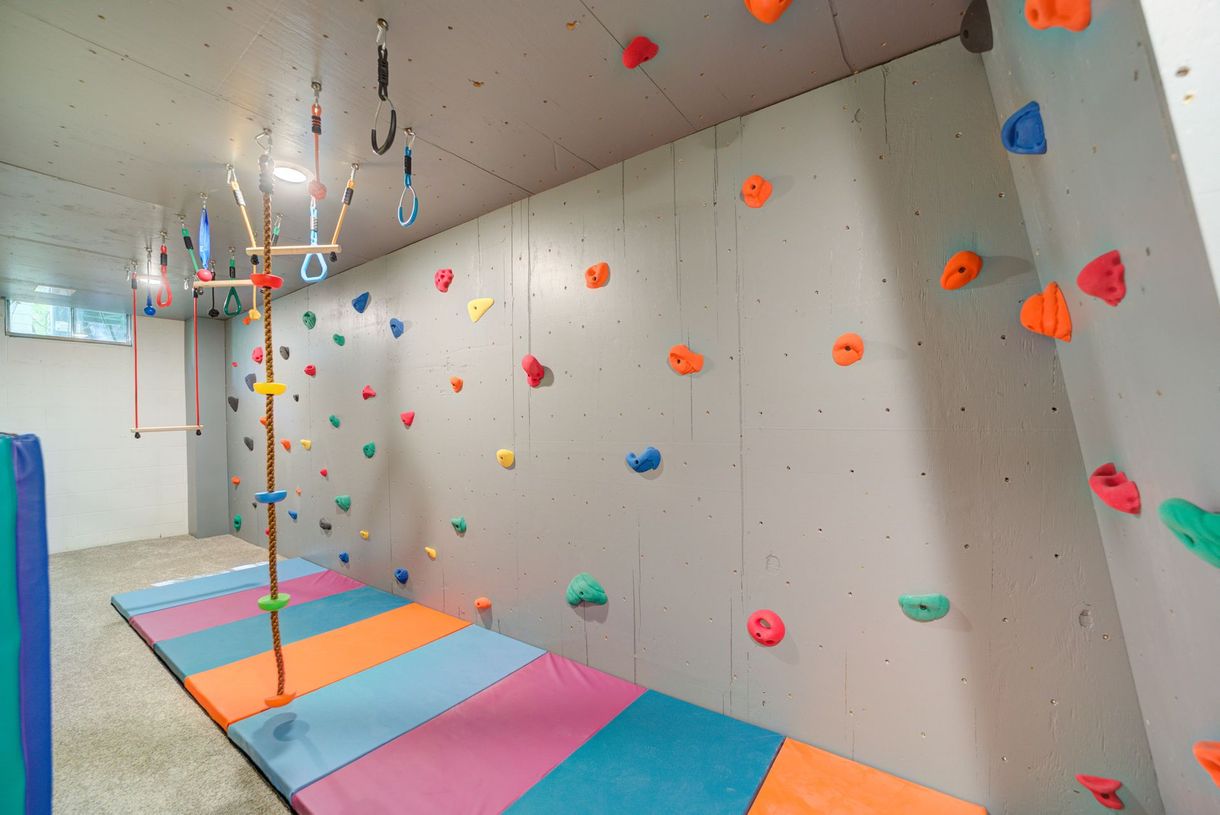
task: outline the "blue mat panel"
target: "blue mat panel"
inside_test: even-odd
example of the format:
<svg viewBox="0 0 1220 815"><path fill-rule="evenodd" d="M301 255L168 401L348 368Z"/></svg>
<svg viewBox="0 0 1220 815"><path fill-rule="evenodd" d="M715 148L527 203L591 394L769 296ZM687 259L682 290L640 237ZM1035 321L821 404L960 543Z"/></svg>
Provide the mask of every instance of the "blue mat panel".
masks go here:
<svg viewBox="0 0 1220 815"><path fill-rule="evenodd" d="M245 751L282 795L289 799L296 791L429 720L489 686L542 655L544 651L476 626L468 626L439 640L300 697L282 708L271 709L234 723L227 731L231 740ZM477 756L478 744L471 744L471 756Z"/></svg>
<svg viewBox="0 0 1220 815"><path fill-rule="evenodd" d="M781 735L649 690L512 805L507 812L552 815L597 815L699 813L703 815L740 815L747 811L783 740Z"/></svg>
<svg viewBox="0 0 1220 815"><path fill-rule="evenodd" d="M267 585L268 581L268 571L265 565L180 581L168 585L149 588L113 595L110 602L126 618L145 613ZM280 580L287 580L323 571L322 567L300 558L281 560L278 566L278 576Z"/></svg>
<svg viewBox="0 0 1220 815"><path fill-rule="evenodd" d="M267 614L255 616L158 642L153 649L179 679L273 649L273 644ZM281 642L287 644L365 619L411 602L375 588L366 586L295 605L291 604L279 612Z"/></svg>

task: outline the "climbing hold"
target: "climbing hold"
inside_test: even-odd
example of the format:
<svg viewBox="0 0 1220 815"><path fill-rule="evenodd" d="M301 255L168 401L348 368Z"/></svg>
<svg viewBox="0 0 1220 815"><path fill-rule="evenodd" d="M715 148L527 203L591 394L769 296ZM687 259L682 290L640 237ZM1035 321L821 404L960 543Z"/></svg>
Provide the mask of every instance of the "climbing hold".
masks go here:
<svg viewBox="0 0 1220 815"><path fill-rule="evenodd" d="M328 418L333 427L338 428L340 425L340 419L335 415L330 415Z"/></svg>
<svg viewBox="0 0 1220 815"><path fill-rule="evenodd" d="M533 354L527 354L522 360L521 365L526 374L530 387L538 388L545 374L545 369Z"/></svg>
<svg viewBox="0 0 1220 815"><path fill-rule="evenodd" d="M317 319L315 314L311 311L305 311L302 315L302 320L307 329L312 329L315 327Z"/></svg>
<svg viewBox="0 0 1220 815"><path fill-rule="evenodd" d="M1077 278L1078 287L1085 293L1101 299L1111 306L1117 306L1124 298L1126 293L1125 278L1125 269L1118 251L1110 251L1092 260L1082 269Z"/></svg>
<svg viewBox="0 0 1220 815"><path fill-rule="evenodd" d="M467 303L468 314L472 323L478 322L481 319L494 303L494 298L476 298Z"/></svg>
<svg viewBox="0 0 1220 815"><path fill-rule="evenodd" d="M608 282L610 274L610 269L608 264L604 262L600 262L588 267L585 272L586 287L592 289L604 287Z"/></svg>
<svg viewBox="0 0 1220 815"><path fill-rule="evenodd" d="M573 577L566 590L566 600L570 605L575 606L583 602L595 605L605 605L607 601L607 596L601 584L589 574L583 572Z"/></svg>
<svg viewBox="0 0 1220 815"><path fill-rule="evenodd" d="M359 533L360 537L364 540L368 540L371 534L366 530L360 530Z"/></svg>
<svg viewBox="0 0 1220 815"><path fill-rule="evenodd" d="M703 366L704 356L694 352L685 345L675 345L669 350L668 361L671 368L680 375L686 375L701 371Z"/></svg>
<svg viewBox="0 0 1220 815"><path fill-rule="evenodd" d="M294 402L299 402L300 398L299 394L293 394L293 398Z"/></svg>
<svg viewBox="0 0 1220 815"><path fill-rule="evenodd" d="M252 451L254 446L253 438L247 436L243 438L243 441L248 450Z"/></svg>
<svg viewBox="0 0 1220 815"><path fill-rule="evenodd" d="M350 557L347 551L341 551L338 556L341 563L345 564L349 563Z"/></svg>
<svg viewBox="0 0 1220 815"><path fill-rule="evenodd" d="M363 445L362 450L365 457L371 459L374 455L376 451L376 447L374 442L369 442Z"/></svg>
<svg viewBox="0 0 1220 815"><path fill-rule="evenodd" d="M319 471L320 475L325 478L328 477L328 469L326 468L321 468Z"/></svg>
<svg viewBox="0 0 1220 815"><path fill-rule="evenodd" d="M237 487L241 482L241 478L238 476L234 476L231 478L231 482L234 487Z"/></svg>
<svg viewBox="0 0 1220 815"><path fill-rule="evenodd" d="M254 362L261 364L264 360L264 349L260 346L256 346L251 353L251 357Z"/></svg>
<svg viewBox="0 0 1220 815"><path fill-rule="evenodd" d="M411 427L415 417L415 411L407 411L400 414L400 419L405 427Z"/></svg>
<svg viewBox="0 0 1220 815"><path fill-rule="evenodd" d="M248 389L252 392L254 391L254 385L258 376L254 373L250 373L245 376L244 381Z"/></svg>
<svg viewBox="0 0 1220 815"><path fill-rule="evenodd" d="M626 461L631 468L636 472L641 473L657 469L661 463L661 455L658 449L652 446L648 447L639 455L629 452L626 457Z"/></svg>
<svg viewBox="0 0 1220 815"><path fill-rule="evenodd" d="M437 552L435 548L429 547L424 547L425 552L430 559L434 561L437 557Z"/></svg>
<svg viewBox="0 0 1220 815"><path fill-rule="evenodd" d="M287 439L281 439L280 442L281 446L287 451L291 451L291 441Z"/></svg>
<svg viewBox="0 0 1220 815"><path fill-rule="evenodd" d="M1008 117L1001 130L1001 140L1004 147L1009 151L1016 154L1044 154L1048 151L1044 127L1040 112L1040 107L1036 101L1032 101Z"/></svg>
<svg viewBox="0 0 1220 815"><path fill-rule="evenodd" d="M235 514L233 520L233 524L236 531L240 531L242 524L242 516L239 514Z"/></svg>
<svg viewBox="0 0 1220 815"><path fill-rule="evenodd" d="M370 293L366 291L362 293L352 300L352 305L356 312L362 314L366 310L370 297Z"/></svg>
<svg viewBox="0 0 1220 815"><path fill-rule="evenodd" d="M464 535L467 531L467 522L464 516L457 516L450 520L451 525L457 534Z"/></svg>
<svg viewBox="0 0 1220 815"><path fill-rule="evenodd" d="M1072 324L1066 301L1057 283L1053 282L1048 283L1043 292L1032 295L1023 305L1020 312L1020 322L1027 330L1067 342L1071 342Z"/></svg>
<svg viewBox="0 0 1220 815"><path fill-rule="evenodd" d="M476 609L480 611L486 611L490 609L492 605L491 600L484 596L475 599L474 604Z"/></svg>
<svg viewBox="0 0 1220 815"><path fill-rule="evenodd" d="M848 366L857 362L862 358L864 351L863 339L857 334L849 332L841 335L836 340L832 349L832 357L835 363L841 366Z"/></svg>
<svg viewBox="0 0 1220 815"><path fill-rule="evenodd" d="M232 361L234 362L231 362L231 366L235 368L238 367L238 363L236 361Z"/></svg>
<svg viewBox="0 0 1220 815"><path fill-rule="evenodd" d="M296 521L298 518L298 512L295 510L287 510L289 516L290 516L291 520Z"/></svg>
<svg viewBox="0 0 1220 815"><path fill-rule="evenodd" d="M409 578L409 573L407 569L399 567L394 570L394 576L399 584L405 584Z"/></svg>
<svg viewBox="0 0 1220 815"><path fill-rule="evenodd" d="M331 336L335 344L341 347L344 346L346 341L344 336L340 334L336 333Z"/></svg>
<svg viewBox="0 0 1220 815"><path fill-rule="evenodd" d="M286 346L279 346L278 350L283 360L288 360L290 356L290 349Z"/></svg>
<svg viewBox="0 0 1220 815"><path fill-rule="evenodd" d="M1106 463L1097 468L1088 479L1089 486L1093 491L1105 504L1118 511L1135 515L1141 511L1141 501L1137 485L1128 479L1125 473L1117 471L1115 463Z"/></svg>
<svg viewBox="0 0 1220 815"><path fill-rule="evenodd" d="M404 323L400 320L396 318L391 318L389 322L390 329L392 334L395 339L400 338L404 331Z"/></svg>
<svg viewBox="0 0 1220 815"><path fill-rule="evenodd" d="M1117 791L1122 785L1122 781L1095 776L1078 774L1074 777L1083 787L1091 792L1099 804L1109 809L1118 810L1124 809L1125 805L1117 795Z"/></svg>
<svg viewBox="0 0 1220 815"><path fill-rule="evenodd" d="M959 31L959 38L962 44L969 52L979 54L993 50L993 34L989 9L987 0L973 0L967 8L964 14Z"/></svg>
<svg viewBox="0 0 1220 815"><path fill-rule="evenodd" d="M761 208L769 198L772 193L772 185L768 180L757 174L749 177L742 184L741 193L743 201L751 208Z"/></svg>
<svg viewBox="0 0 1220 815"><path fill-rule="evenodd" d="M362 390L361 394L363 399L367 401L367 400L376 396L376 393L372 387L366 384Z"/></svg>
<svg viewBox="0 0 1220 815"><path fill-rule="evenodd" d="M454 274L452 269L444 268L437 271L434 277L435 286L439 291L443 293L447 292L454 278Z"/></svg>
<svg viewBox="0 0 1220 815"><path fill-rule="evenodd" d="M324 518L319 520L319 524L320 528L324 531L331 531L332 525L329 521Z"/></svg>
<svg viewBox="0 0 1220 815"><path fill-rule="evenodd" d="M1210 776L1215 784L1220 788L1220 741L1199 741L1193 747L1193 753L1199 763Z"/></svg>
<svg viewBox="0 0 1220 815"><path fill-rule="evenodd" d="M767 647L772 647L780 643L786 634L786 627L781 617L776 613L768 609L760 609L751 614L747 622L747 629L751 636L760 644Z"/></svg>
<svg viewBox="0 0 1220 815"><path fill-rule="evenodd" d="M282 395L286 390L286 384L277 382L255 382L254 391L259 394L266 395Z"/></svg>
<svg viewBox="0 0 1220 815"><path fill-rule="evenodd" d="M257 503L270 504L274 504L284 500L287 496L287 490L278 490L274 491L264 491L256 492L254 496Z"/></svg>
<svg viewBox="0 0 1220 815"><path fill-rule="evenodd" d="M296 487L295 490L296 495L299 496L302 494L302 490L300 487Z"/></svg>
<svg viewBox="0 0 1220 815"><path fill-rule="evenodd" d="M351 506L351 497L348 495L340 495L335 497L334 501L336 505L341 511L348 512Z"/></svg>
<svg viewBox="0 0 1220 815"><path fill-rule="evenodd" d="M259 422L262 426L266 427L267 423L267 417L264 415L259 417Z"/></svg>
<svg viewBox="0 0 1220 815"><path fill-rule="evenodd" d="M309 364L304 367L304 373L308 376L312 377L316 375L316 366L312 364Z"/></svg>
<svg viewBox="0 0 1220 815"><path fill-rule="evenodd" d="M312 441L309 439L301 439L299 443L306 451L310 450L312 446Z"/></svg>
<svg viewBox="0 0 1220 815"><path fill-rule="evenodd" d="M269 594L258 598L257 604L260 609L267 612L278 611L287 606L291 599L289 594L281 592L274 598Z"/></svg>
<svg viewBox="0 0 1220 815"><path fill-rule="evenodd" d="M983 263L982 258L977 254L968 250L963 250L954 254L945 265L940 281L942 289L951 290L960 289L975 279L980 273Z"/></svg>
<svg viewBox="0 0 1220 815"><path fill-rule="evenodd" d="M1160 504L1159 513L1162 521L1186 547L1202 559L1214 566L1220 568L1220 513L1210 513L1190 502L1179 498L1171 498Z"/></svg>
<svg viewBox="0 0 1220 815"><path fill-rule="evenodd" d="M744 4L747 9L756 19L765 24L773 24L781 17L794 0L744 0Z"/></svg>
<svg viewBox="0 0 1220 815"><path fill-rule="evenodd" d="M450 382L452 389L455 393L459 393L462 389L464 383L462 377L452 376L450 378Z"/></svg>
<svg viewBox="0 0 1220 815"><path fill-rule="evenodd" d="M659 46L647 37L642 35L634 37L622 52L622 64L629 69L633 69L655 57L659 51Z"/></svg>
<svg viewBox="0 0 1220 815"><path fill-rule="evenodd" d="M950 600L943 594L909 595L899 595L898 601L903 613L910 619L920 622L929 622L937 620L945 616L950 608Z"/></svg>
<svg viewBox="0 0 1220 815"><path fill-rule="evenodd" d="M229 406L233 412L237 412L239 404L239 401L237 397L231 396L226 398Z"/></svg>
<svg viewBox="0 0 1220 815"><path fill-rule="evenodd" d="M499 449L496 454L496 458L498 462L503 468L508 469L512 467L515 461L515 456L514 451L507 449Z"/></svg>
<svg viewBox="0 0 1220 815"><path fill-rule="evenodd" d="M1079 32L1088 27L1091 21L1091 0L1025 0L1025 16L1030 25L1036 29L1043 30L1053 27L1061 27L1074 32Z"/></svg>

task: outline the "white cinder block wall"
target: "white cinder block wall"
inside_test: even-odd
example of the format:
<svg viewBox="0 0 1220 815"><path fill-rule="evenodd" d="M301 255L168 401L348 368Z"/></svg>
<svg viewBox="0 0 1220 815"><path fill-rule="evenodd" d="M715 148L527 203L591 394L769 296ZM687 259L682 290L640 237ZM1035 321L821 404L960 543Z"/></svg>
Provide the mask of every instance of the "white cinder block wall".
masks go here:
<svg viewBox="0 0 1220 815"><path fill-rule="evenodd" d="M67 341L11 337L0 331L0 430L37 433L42 441L46 470L49 548L52 553L133 540L187 533L186 439L182 433L148 434L138 441L132 438L132 352L131 347ZM141 424L167 425L184 423L184 392L183 321L165 319L141 319L140 327ZM7 309L0 307L0 321L6 319Z"/></svg>

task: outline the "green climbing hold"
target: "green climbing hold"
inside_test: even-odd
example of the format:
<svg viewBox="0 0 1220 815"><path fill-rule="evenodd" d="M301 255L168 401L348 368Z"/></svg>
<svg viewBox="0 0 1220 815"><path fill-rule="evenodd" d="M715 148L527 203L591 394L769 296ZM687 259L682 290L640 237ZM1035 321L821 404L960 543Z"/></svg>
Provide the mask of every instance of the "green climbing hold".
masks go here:
<svg viewBox="0 0 1220 815"><path fill-rule="evenodd" d="M316 325L317 319L315 314L311 311L305 311L302 316L302 320L307 329L312 330Z"/></svg>
<svg viewBox="0 0 1220 815"><path fill-rule="evenodd" d="M899 600L900 607L905 615L912 620L920 622L929 622L937 620L945 616L950 608L950 601L944 594L928 594L926 595L900 595Z"/></svg>
<svg viewBox="0 0 1220 815"><path fill-rule="evenodd" d="M270 594L260 597L257 601L258 607L262 610L268 612L274 612L280 610L289 604L291 598L289 594L281 592L274 599Z"/></svg>
<svg viewBox="0 0 1220 815"><path fill-rule="evenodd" d="M452 518L450 522L455 532L461 535L467 533L467 522L464 516L459 516Z"/></svg>
<svg viewBox="0 0 1220 815"><path fill-rule="evenodd" d="M569 604L575 606L582 602L597 605L604 605L607 601L607 596L601 584L588 573L580 573L571 580L566 591L566 599Z"/></svg>
<svg viewBox="0 0 1220 815"><path fill-rule="evenodd" d="M335 344L341 347L344 346L346 341L344 335L343 335L337 333L332 336L332 338Z"/></svg>
<svg viewBox="0 0 1220 815"><path fill-rule="evenodd" d="M1220 568L1220 513L1207 512L1189 501L1178 498L1172 498L1163 502L1159 508L1160 519L1190 551L1213 566Z"/></svg>
<svg viewBox="0 0 1220 815"><path fill-rule="evenodd" d="M240 531L242 524L242 516L239 514L235 514L233 520L233 524L236 531Z"/></svg>
<svg viewBox="0 0 1220 815"><path fill-rule="evenodd" d="M376 448L375 443L369 442L364 445L362 449L364 454L366 458L372 458L376 452Z"/></svg>
<svg viewBox="0 0 1220 815"><path fill-rule="evenodd" d="M348 495L340 495L335 497L335 503L342 511L346 511L350 510L351 504L351 497Z"/></svg>
<svg viewBox="0 0 1220 815"><path fill-rule="evenodd" d="M340 425L340 418L333 414L329 416L329 421L333 427L338 428Z"/></svg>

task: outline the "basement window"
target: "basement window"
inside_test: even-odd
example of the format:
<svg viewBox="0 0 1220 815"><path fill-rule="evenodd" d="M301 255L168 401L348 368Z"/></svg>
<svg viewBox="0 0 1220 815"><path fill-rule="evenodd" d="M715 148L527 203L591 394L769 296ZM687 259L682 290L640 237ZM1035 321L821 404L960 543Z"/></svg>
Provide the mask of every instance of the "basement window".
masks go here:
<svg viewBox="0 0 1220 815"><path fill-rule="evenodd" d="M131 345L130 317L124 312L115 312L86 308L11 300L7 301L7 317L5 325L5 333L10 336L68 340L109 344Z"/></svg>

